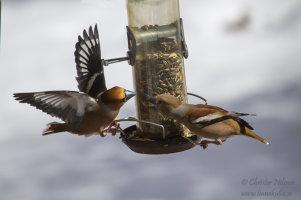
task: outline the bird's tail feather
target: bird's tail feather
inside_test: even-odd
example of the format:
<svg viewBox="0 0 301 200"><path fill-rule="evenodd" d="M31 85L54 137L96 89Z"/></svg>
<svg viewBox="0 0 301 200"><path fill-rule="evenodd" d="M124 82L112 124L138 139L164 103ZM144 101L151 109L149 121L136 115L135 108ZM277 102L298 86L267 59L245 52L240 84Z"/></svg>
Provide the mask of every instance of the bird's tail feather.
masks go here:
<svg viewBox="0 0 301 200"><path fill-rule="evenodd" d="M43 134L43 136L56 133L65 131L65 124L60 123L56 122L52 122L48 124L47 125L46 129L44 129L42 136Z"/></svg>
<svg viewBox="0 0 301 200"><path fill-rule="evenodd" d="M249 129L246 129L246 131L245 135L249 137L251 137L262 142L263 143L267 145L269 145L269 142L266 140L262 138Z"/></svg>
<svg viewBox="0 0 301 200"><path fill-rule="evenodd" d="M229 111L227 115L233 117L249 116L256 116L256 114L243 113L231 111Z"/></svg>

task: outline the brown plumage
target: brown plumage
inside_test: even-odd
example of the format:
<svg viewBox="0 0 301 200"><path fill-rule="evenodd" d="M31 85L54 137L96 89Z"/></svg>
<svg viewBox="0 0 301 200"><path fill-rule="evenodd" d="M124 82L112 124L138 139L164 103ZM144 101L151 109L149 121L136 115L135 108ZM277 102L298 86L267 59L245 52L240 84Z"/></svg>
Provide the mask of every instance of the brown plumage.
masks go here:
<svg viewBox="0 0 301 200"><path fill-rule="evenodd" d="M199 104L200 105L185 104L183 103L175 97L169 94L161 94L156 97L156 102L159 112L166 117L172 118L185 125L192 133L202 137L208 138L216 140L216 142L207 141L200 144L206 149L208 143L212 143L221 144L225 140L230 137L236 135L243 135L251 137L260 141L266 144L270 143L256 134L252 131L253 129L246 121L240 118L242 116L250 115L250 114L227 111L223 109L216 106Z"/></svg>
<svg viewBox="0 0 301 200"><path fill-rule="evenodd" d="M95 24L94 32L90 26L89 35L85 29L83 32L83 39L80 35L76 44L75 58L77 73L78 89L79 87L80 92L74 91L51 91L27 93L15 93L14 98L22 103L27 103L53 116L59 117L66 123L51 122L44 131L43 135L66 131L75 134L88 136L94 134L100 133L103 134L106 126L115 125L114 120L118 114L121 107L131 98L136 94L121 87L114 87L108 90L106 88L103 65L101 60L99 39L97 27Z"/></svg>

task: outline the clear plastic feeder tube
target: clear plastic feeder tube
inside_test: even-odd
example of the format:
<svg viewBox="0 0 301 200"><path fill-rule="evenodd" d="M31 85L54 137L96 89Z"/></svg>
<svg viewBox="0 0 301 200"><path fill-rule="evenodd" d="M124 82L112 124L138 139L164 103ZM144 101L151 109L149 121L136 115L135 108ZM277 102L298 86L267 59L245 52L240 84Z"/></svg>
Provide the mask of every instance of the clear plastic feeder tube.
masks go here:
<svg viewBox="0 0 301 200"><path fill-rule="evenodd" d="M134 55L133 69L134 85L136 93L136 110L138 119L153 122L164 125L167 137L178 135L188 136L189 132L183 125L177 123L173 120L165 118L159 113L154 105L149 102L150 98L159 94L168 93L179 98L182 102L187 102L187 96L185 74L184 68L181 29L179 11L179 4L178 0L127 0L128 20L128 33L132 39L129 43L129 47ZM162 131L159 127L148 124L137 123L137 133L152 139L162 139Z"/></svg>

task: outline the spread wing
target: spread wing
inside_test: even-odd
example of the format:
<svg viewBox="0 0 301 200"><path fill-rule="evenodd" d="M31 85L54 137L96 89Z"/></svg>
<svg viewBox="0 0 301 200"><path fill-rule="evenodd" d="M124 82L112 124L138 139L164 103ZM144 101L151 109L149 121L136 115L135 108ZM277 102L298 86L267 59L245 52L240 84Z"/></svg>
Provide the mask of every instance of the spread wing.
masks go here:
<svg viewBox="0 0 301 200"><path fill-rule="evenodd" d="M252 128L249 123L248 123L244 120L238 117L249 115L253 115L252 114L242 113L230 111L227 111L221 108L215 106L205 105L198 105L196 106L200 109L197 109L189 115L189 121L194 124L198 124L201 128L220 122L228 119L232 119L236 121L239 125L241 127L242 131L246 131L244 129L244 127L250 128L249 129L253 130L253 126Z"/></svg>
<svg viewBox="0 0 301 200"><path fill-rule="evenodd" d="M87 34L86 30L83 31L83 37L78 36L78 41L76 44L76 49L74 55L75 55L75 59L77 71L77 76L76 78L78 83L78 87L80 91L85 93L94 98L101 92L106 90L106 85L105 81L103 65L101 59L101 53L97 26L96 24L93 31L91 25Z"/></svg>
<svg viewBox="0 0 301 200"><path fill-rule="evenodd" d="M27 103L53 116L58 117L67 123L75 128L78 128L81 122L86 111L93 110L97 108L97 102L86 94L81 93L74 91L44 91L46 92L22 93L15 93L14 96L16 100L20 101L20 103Z"/></svg>

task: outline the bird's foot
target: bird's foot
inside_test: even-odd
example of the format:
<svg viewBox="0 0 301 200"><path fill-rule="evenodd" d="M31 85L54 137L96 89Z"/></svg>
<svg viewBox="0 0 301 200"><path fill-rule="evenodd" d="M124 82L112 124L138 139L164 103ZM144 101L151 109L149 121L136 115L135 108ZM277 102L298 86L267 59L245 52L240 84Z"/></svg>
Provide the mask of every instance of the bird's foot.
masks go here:
<svg viewBox="0 0 301 200"><path fill-rule="evenodd" d="M115 136L117 132L120 128L120 123L116 121L113 121L109 126L109 127L101 131L100 132L100 136L104 137L109 133L111 133L113 137L114 136Z"/></svg>
<svg viewBox="0 0 301 200"><path fill-rule="evenodd" d="M210 143L218 145L223 145L221 144L227 140L222 140L218 139L214 141L204 140L203 139L200 143L200 146L204 148L202 149L206 149Z"/></svg>

